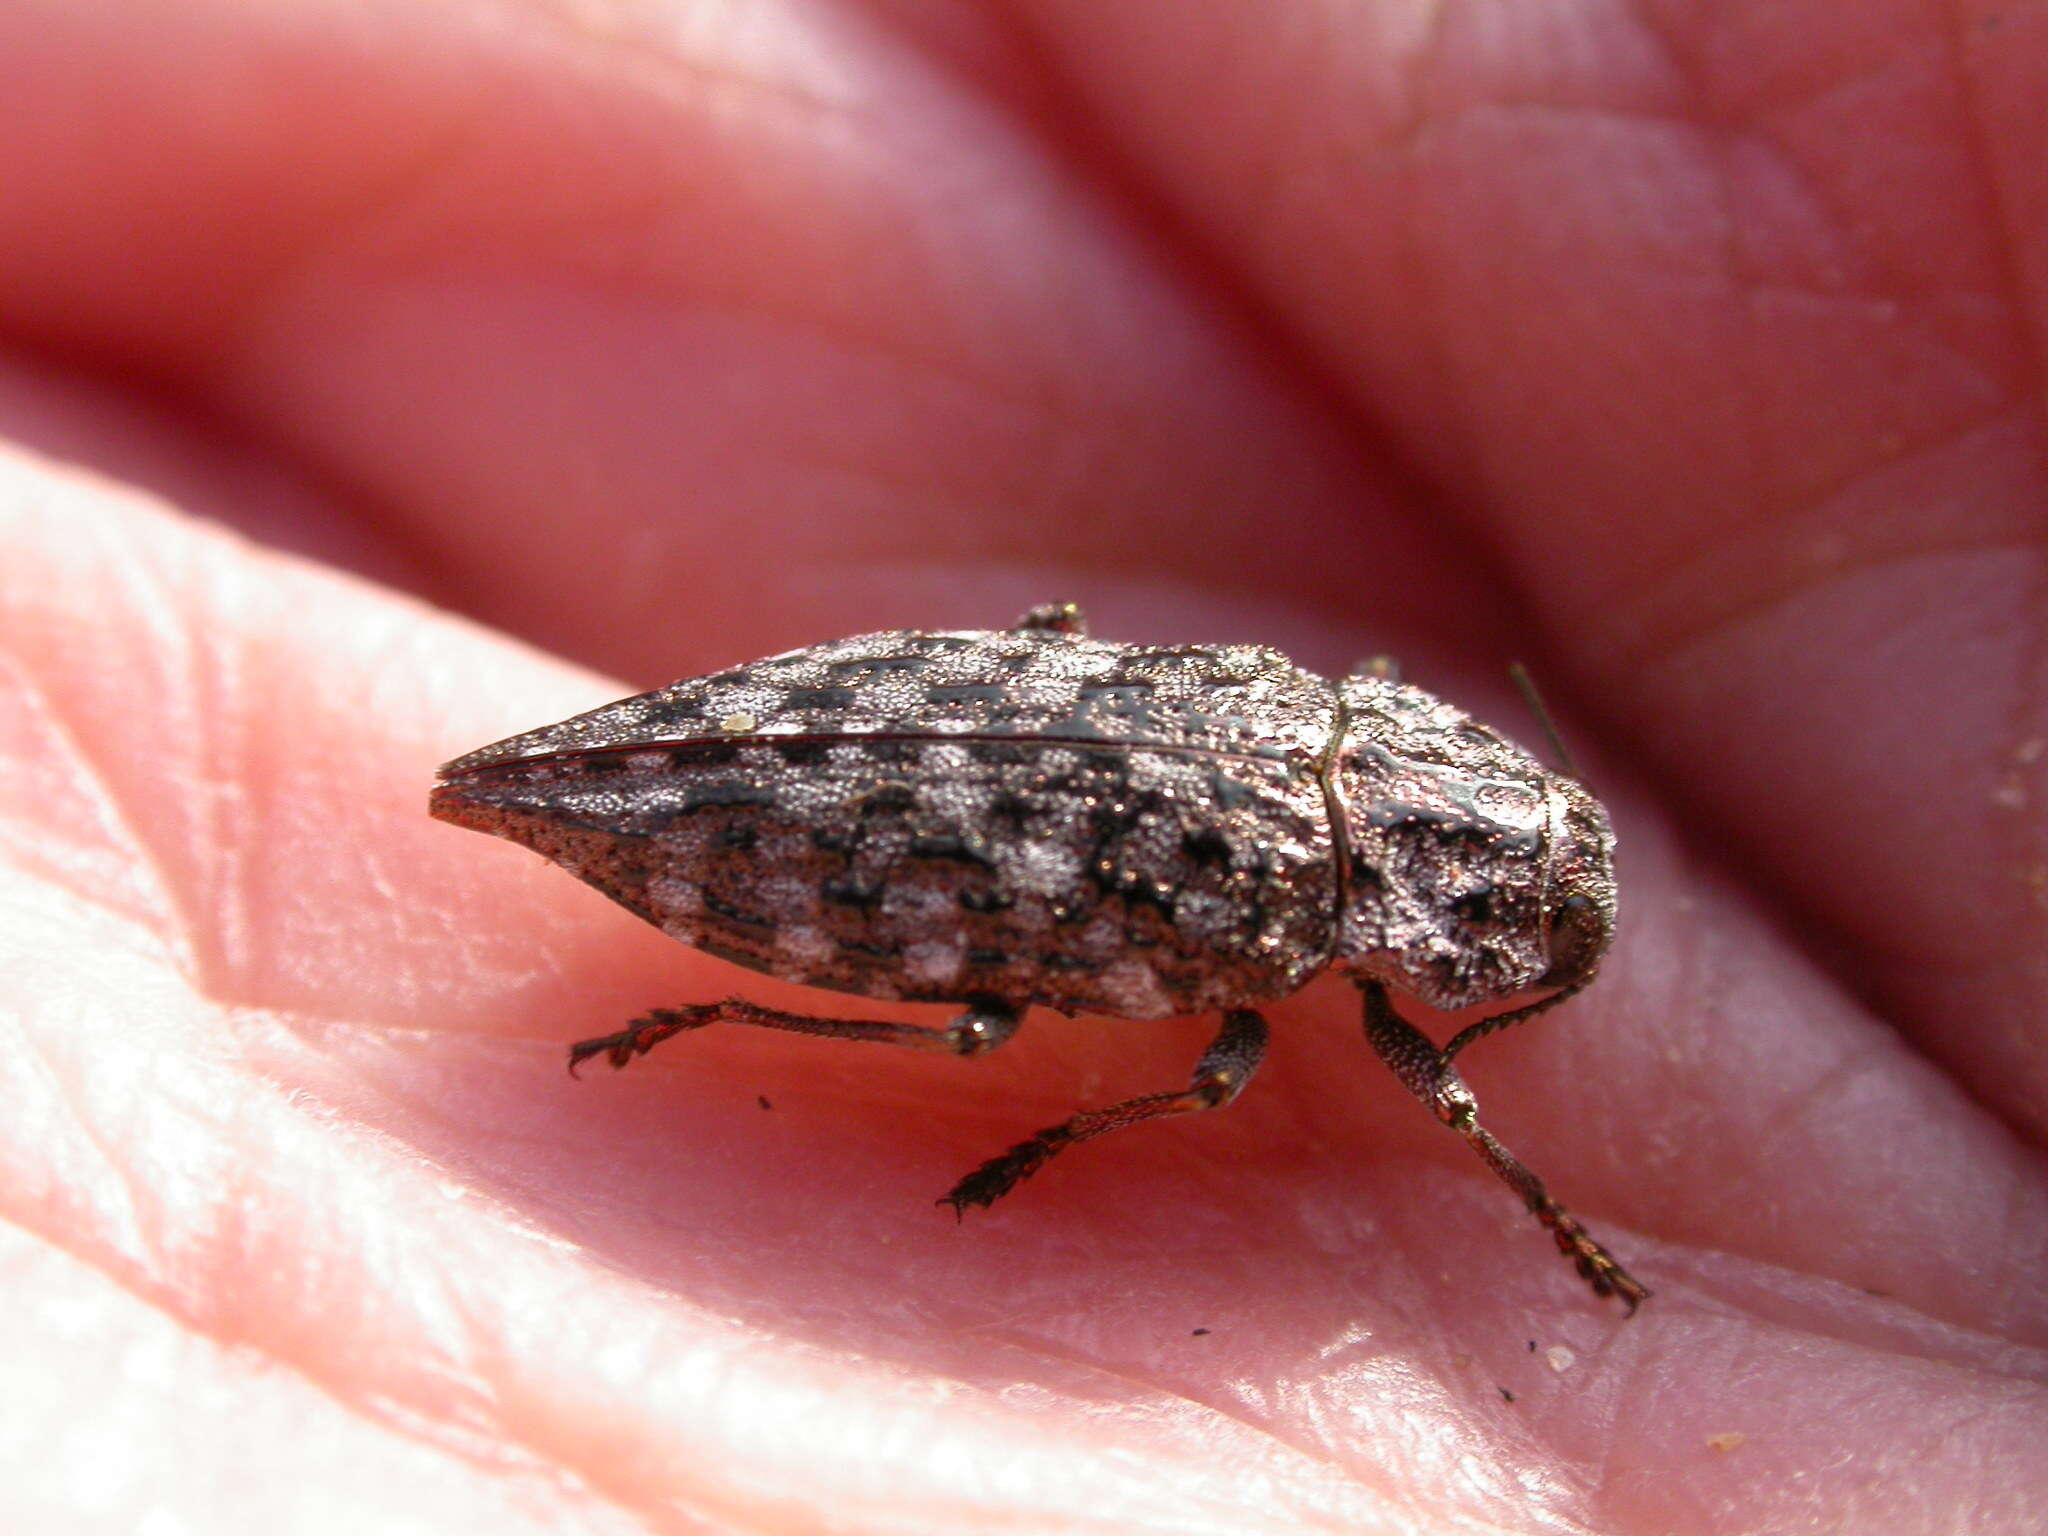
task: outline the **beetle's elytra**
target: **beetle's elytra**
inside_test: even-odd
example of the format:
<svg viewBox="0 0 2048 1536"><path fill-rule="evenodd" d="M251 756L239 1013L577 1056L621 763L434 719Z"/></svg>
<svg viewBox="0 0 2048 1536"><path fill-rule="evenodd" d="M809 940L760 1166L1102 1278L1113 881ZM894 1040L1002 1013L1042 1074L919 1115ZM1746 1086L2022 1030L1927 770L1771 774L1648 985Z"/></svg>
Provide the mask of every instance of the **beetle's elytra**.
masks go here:
<svg viewBox="0 0 2048 1536"><path fill-rule="evenodd" d="M601 1054L616 1068L677 1032L726 1021L975 1055L1003 1043L1031 1005L1141 1019L1220 1010L1223 1026L1186 1090L1138 1097L1042 1131L966 1175L941 1203L987 1206L1067 1145L1130 1123L1228 1104L1258 1067L1267 1033L1256 1005L1292 993L1329 965L1346 969L1362 991L1367 1039L1397 1076L1521 1195L1597 1292L1635 1306L1648 1294L1479 1123L1453 1059L1472 1039L1550 1008L1590 983L1614 931L1613 837L1603 807L1582 787L1427 692L1371 670L1333 684L1266 648L1243 645L1151 647L1090 639L1073 604L1054 604L996 632L882 632L815 646L623 700L462 756L441 768L432 814L530 847L683 942L783 979L870 997L954 1003L964 1010L945 1028L793 1014L732 1000L651 1011L619 1033L573 1045L571 1066ZM1524 1000L1465 1029L1440 1050L1393 1008L1390 988L1440 1010Z"/></svg>

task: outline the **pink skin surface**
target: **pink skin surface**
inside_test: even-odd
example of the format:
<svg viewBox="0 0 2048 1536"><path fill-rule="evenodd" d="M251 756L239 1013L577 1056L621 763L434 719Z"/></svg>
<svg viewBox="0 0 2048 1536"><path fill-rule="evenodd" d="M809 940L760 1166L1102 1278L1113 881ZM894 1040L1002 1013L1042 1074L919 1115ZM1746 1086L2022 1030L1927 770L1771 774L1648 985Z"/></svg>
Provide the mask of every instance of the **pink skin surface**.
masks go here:
<svg viewBox="0 0 2048 1536"><path fill-rule="evenodd" d="M0 1243L10 1331L0 1375L0 1527L10 1531L2013 1532L2048 1504L2048 677L2042 345L2048 309L2048 9L1989 3L1229 0L811 3L10 0L0 22L0 431L0 931ZM1657 1293L1632 1322L1590 1295L1510 1197L1368 1055L1350 989L1329 980L1273 1010L1273 1053L1237 1106L1091 1144L959 1227L929 1203L970 1165L1076 1106L1181 1084L1213 1025L1036 1017L995 1057L962 1062L727 1028L572 1084L562 1049L651 1005L744 992L784 1008L834 1004L681 949L523 851L428 821L423 795L438 760L634 688L872 626L982 627L1071 595L1117 638L1266 640L1325 670L1374 652L1527 738L1502 664L1532 661L1622 832L1623 936L1592 992L1464 1060L1486 1117Z"/></svg>

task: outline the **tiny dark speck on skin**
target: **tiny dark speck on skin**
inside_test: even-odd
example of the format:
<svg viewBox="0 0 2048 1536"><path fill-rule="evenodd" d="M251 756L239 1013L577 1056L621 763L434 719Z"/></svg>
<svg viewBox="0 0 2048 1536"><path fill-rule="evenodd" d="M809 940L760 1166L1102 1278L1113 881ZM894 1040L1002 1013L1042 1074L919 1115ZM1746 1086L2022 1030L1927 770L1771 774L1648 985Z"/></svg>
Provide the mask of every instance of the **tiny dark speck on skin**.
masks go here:
<svg viewBox="0 0 2048 1536"><path fill-rule="evenodd" d="M1584 785L1381 664L1330 680L1256 644L1139 646L1091 638L1076 605L1055 602L998 631L864 633L678 683L495 743L443 765L429 803L434 817L529 846L676 939L781 981L896 1002L949 1004L956 1013L944 1026L785 1011L737 997L653 1009L617 1032L571 1045L569 1068L598 1057L618 1069L673 1036L723 1022L974 1057L1001 1047L1032 1009L1142 1021L1206 1013L1222 1022L1185 1087L1076 1113L982 1162L940 1199L957 1213L990 1205L1068 1148L1113 1130L1231 1104L1259 1067L1270 1031L1261 1009L1335 968L1359 990L1366 1042L1403 1086L1510 1186L1596 1293L1635 1308L1649 1294L1485 1127L1454 1061L1473 1041L1552 1009L1592 983L1615 932L1614 836L1605 810ZM1394 1004L1398 994L1441 1013L1495 1005L1440 1046Z"/></svg>
<svg viewBox="0 0 2048 1536"><path fill-rule="evenodd" d="M1192 1336L1197 1337L1201 1337L1209 1335L1211 1330L1205 1327L1199 1327L1192 1330Z"/></svg>
<svg viewBox="0 0 2048 1536"><path fill-rule="evenodd" d="M1498 1389L1506 1402L1512 1405L1516 1400L1516 1394L1503 1386Z"/></svg>

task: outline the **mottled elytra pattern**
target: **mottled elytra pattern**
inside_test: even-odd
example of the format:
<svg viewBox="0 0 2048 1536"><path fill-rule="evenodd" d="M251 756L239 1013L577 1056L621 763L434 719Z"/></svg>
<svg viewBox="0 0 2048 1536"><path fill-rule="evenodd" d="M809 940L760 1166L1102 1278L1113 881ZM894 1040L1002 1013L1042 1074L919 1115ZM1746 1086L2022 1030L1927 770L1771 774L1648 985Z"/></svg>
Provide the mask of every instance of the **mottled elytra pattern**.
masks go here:
<svg viewBox="0 0 2048 1536"><path fill-rule="evenodd" d="M679 939L780 978L875 997L954 1002L975 994L1143 1019L1190 1013L1291 993L1326 962L1333 937L1334 863L1324 800L1314 777L1262 759L1007 739L872 739L856 744L773 738L568 757L539 765L475 770L463 791L474 812L488 808L498 831L534 846Z"/></svg>
<svg viewBox="0 0 2048 1536"><path fill-rule="evenodd" d="M1224 1027L1185 1089L1145 1095L1051 1126L969 1173L944 1199L957 1210L991 1203L1066 1146L1129 1124L1228 1104L1257 1068L1267 1032L1253 1005L1289 994L1334 964L1361 984L1368 1041L1405 1084L1521 1195L1596 1289L1634 1306L1647 1294L1488 1132L1451 1061L1473 1038L1545 1010L1590 983L1613 933L1612 831L1594 797L1451 705L1376 671L1331 684L1262 646L1136 646L1090 639L1073 604L1046 604L1008 631L865 634L670 685L498 743L446 764L430 805L438 818L522 842L680 940L763 973L848 994L962 1005L946 1028L787 1013L736 999L653 1011L620 1032L573 1046L571 1066L601 1054L616 1068L676 1033L726 1021L972 1054L999 1046L1031 1005L1139 1019L1220 1010ZM1440 1049L1393 1010L1389 988L1444 1010L1538 995L1480 1021Z"/></svg>

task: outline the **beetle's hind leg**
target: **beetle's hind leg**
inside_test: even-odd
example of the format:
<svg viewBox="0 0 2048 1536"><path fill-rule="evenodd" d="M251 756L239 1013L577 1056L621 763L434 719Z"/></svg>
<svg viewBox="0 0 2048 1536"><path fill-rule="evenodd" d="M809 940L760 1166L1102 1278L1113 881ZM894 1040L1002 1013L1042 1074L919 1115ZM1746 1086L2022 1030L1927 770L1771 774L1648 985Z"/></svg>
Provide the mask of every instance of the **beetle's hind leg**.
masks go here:
<svg viewBox="0 0 2048 1536"><path fill-rule="evenodd" d="M1362 979L1358 984L1365 1000L1365 1030L1371 1045L1397 1078L1446 1124L1460 1133L1496 1174L1520 1195L1531 1212L1552 1232L1557 1246L1600 1296L1619 1295L1631 1315L1649 1294L1547 1190L1542 1180L1478 1123L1476 1100L1450 1063L1450 1052L1440 1051L1422 1032L1399 1015L1382 983Z"/></svg>
<svg viewBox="0 0 2048 1536"><path fill-rule="evenodd" d="M602 1054L616 1070L675 1034L719 1023L746 1024L806 1034L885 1043L971 1057L995 1049L1016 1032L1024 1008L998 998L969 998L965 1012L945 1027L938 1028L883 1021L818 1017L771 1009L734 997L717 1002L650 1011L616 1034L578 1042L569 1048L569 1069L572 1076L583 1062Z"/></svg>
<svg viewBox="0 0 2048 1536"><path fill-rule="evenodd" d="M967 1174L939 1203L952 1205L958 1217L970 1205L988 1206L1068 1146L1104 1133L1160 1117L1219 1108L1231 1102L1257 1070L1266 1048L1268 1030L1262 1015L1246 1008L1227 1011L1220 1032L1199 1062L1186 1090L1136 1097L1100 1110L1084 1111L1021 1142Z"/></svg>

